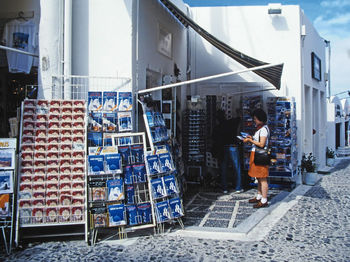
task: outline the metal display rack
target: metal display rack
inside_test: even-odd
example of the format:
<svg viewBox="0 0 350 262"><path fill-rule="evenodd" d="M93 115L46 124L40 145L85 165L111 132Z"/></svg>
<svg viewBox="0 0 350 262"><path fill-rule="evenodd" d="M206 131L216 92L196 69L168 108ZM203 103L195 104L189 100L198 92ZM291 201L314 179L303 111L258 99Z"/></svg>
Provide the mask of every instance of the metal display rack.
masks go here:
<svg viewBox="0 0 350 262"><path fill-rule="evenodd" d="M92 245L96 243L98 232L108 232L113 231L112 235L117 234L119 239L127 237L127 233L137 230L155 227L156 224L150 185L149 181L149 177L146 173L146 168L144 169L145 173L137 173L135 168L145 164L144 157L146 154L146 146L145 133L141 132L139 133L128 133L112 134L112 146L108 147L103 147L99 152L104 156L108 156L110 152L120 157L120 167L119 171L108 171L106 168L106 159L103 164L105 168L102 172L90 172L91 168L89 168L88 183L89 198L88 211L88 219L89 229L87 238ZM120 186L120 199L110 200L108 196L104 196L111 190L107 185L109 180L117 179L123 183ZM112 205L117 205L122 208L122 211L119 224L111 226L109 224L111 220L108 207ZM131 147L140 145L142 148L142 154L140 151L133 153L122 153L120 147ZM149 212L149 217L146 217L147 212L143 211L144 206L150 204ZM99 191L99 195L96 199L95 193ZM144 177L140 181L140 175ZM108 238L113 237L109 234Z"/></svg>
<svg viewBox="0 0 350 262"><path fill-rule="evenodd" d="M185 112L183 122L183 153L185 164L187 170L186 175L186 181L191 182L200 183L203 178L203 169L205 165L206 155L206 115L204 109L197 109L186 109Z"/></svg>
<svg viewBox="0 0 350 262"><path fill-rule="evenodd" d="M173 158L170 147L170 139L167 131L156 135L157 129L163 130L166 129L162 113L147 108L145 104L140 101L137 101L141 104L143 111L143 116L147 134L150 145L151 151L147 153L145 164L146 166L147 174L150 180L150 195L152 202L152 207L156 215L157 229L158 233L164 233L164 223L177 221L183 229L184 226L181 218L184 214L182 199L180 198L182 186L179 187L178 175L175 167ZM168 188L172 182L173 190ZM149 161L153 158L152 162Z"/></svg>
<svg viewBox="0 0 350 262"><path fill-rule="evenodd" d="M17 140L14 138L4 138L0 140L0 158L1 162L0 173L0 198L1 202L0 211L0 226L6 252L9 255L11 252L13 239L15 219L15 194L16 174L16 163L17 165L16 156Z"/></svg>
<svg viewBox="0 0 350 262"><path fill-rule="evenodd" d="M282 97L270 97L267 99L268 119L268 124L271 131L270 140L270 146L272 150L272 158L277 161L270 167L269 176L273 178L291 178L297 174L298 159L297 158L296 135L297 130L296 121L296 107L294 98Z"/></svg>
<svg viewBox="0 0 350 262"><path fill-rule="evenodd" d="M85 163L86 149L86 106L84 100L28 100L23 101L21 109L20 142L20 149L18 170L17 199L16 245L18 244L21 230L27 228L39 228L31 233L30 237L73 235L85 233L74 231L71 227L78 226L80 231L81 226L85 226L85 232L87 229L85 221L86 199L85 187L86 183ZM41 228L51 229L59 226L61 230L53 229L51 234L46 234Z"/></svg>

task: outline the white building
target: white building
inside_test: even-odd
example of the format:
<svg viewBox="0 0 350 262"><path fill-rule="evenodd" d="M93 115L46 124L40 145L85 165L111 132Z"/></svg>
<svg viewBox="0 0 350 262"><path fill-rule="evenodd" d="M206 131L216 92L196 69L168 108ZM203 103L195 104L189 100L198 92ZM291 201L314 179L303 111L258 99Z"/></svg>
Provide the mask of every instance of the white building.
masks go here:
<svg viewBox="0 0 350 262"><path fill-rule="evenodd" d="M180 81L237 70L243 68L238 63L215 48L192 30L185 27L158 0L140 1L136 0L128 1L102 0L98 1L76 0L57 1L53 0L15 0L0 3L3 13L33 11L39 28L39 97L51 98L53 76L74 75L114 78L123 77L131 81L122 88L134 91L156 86L175 79L166 77L173 74L176 67L182 72L176 81ZM318 34L299 6L280 6L281 14L268 14L268 6L226 7L205 7L189 9L181 0L172 0L180 9L202 27L229 46L261 61L272 63L284 63L283 73L280 90L273 90L261 93L265 96L288 96L295 97L297 108L297 117L299 156L303 153L313 152L321 166L325 164L325 153L327 142L325 59L325 41ZM178 90L177 98L184 106L185 96L191 94L205 94L213 86L220 92L241 92L272 87L268 82L253 73L246 73L209 82L204 82L192 85L190 91ZM160 91L154 97L160 99ZM102 84L96 88L104 88Z"/></svg>
<svg viewBox="0 0 350 262"><path fill-rule="evenodd" d="M325 56L325 41L317 32L299 6L290 5L277 7L281 14L269 14L269 6L200 7L191 9L195 21L215 36L234 48L248 55L265 62L274 63L284 62L284 65L280 90L260 93L266 97L271 96L288 96L295 97L297 112L299 158L304 153L313 152L320 166L325 165L325 155L327 135L327 124L326 119L327 109L326 105ZM192 74L191 79L238 69L242 67L233 60L223 54L196 34L191 37L191 46L192 58L191 62ZM265 88L271 85L259 77L253 74L242 75L224 79L217 83L211 83L211 87L218 87L224 83L229 83L240 91L251 90L245 81L249 82L256 90L256 87ZM312 62L316 66L313 73ZM222 90L226 93L231 91L227 89ZM238 91L231 88L233 93ZM314 54L318 57L313 58Z"/></svg>
<svg viewBox="0 0 350 262"><path fill-rule="evenodd" d="M341 99L337 96L331 96L327 105L327 113L328 111L327 120L327 146L333 150L335 150L349 145L349 138L348 134L349 126L349 104L347 99Z"/></svg>

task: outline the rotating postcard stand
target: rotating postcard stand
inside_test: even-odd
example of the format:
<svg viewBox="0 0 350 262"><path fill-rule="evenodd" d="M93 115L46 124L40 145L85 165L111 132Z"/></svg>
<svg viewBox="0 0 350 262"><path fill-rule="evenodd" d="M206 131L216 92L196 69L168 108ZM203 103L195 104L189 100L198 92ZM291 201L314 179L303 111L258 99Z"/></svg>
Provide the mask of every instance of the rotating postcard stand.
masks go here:
<svg viewBox="0 0 350 262"><path fill-rule="evenodd" d="M14 138L7 139L0 139L0 226L5 248L7 254L9 255L11 252L13 239L15 218L15 204L14 206L15 201L14 186L16 177L15 173L16 167L16 148L17 140Z"/></svg>
<svg viewBox="0 0 350 262"><path fill-rule="evenodd" d="M137 230L155 227L156 222L150 185L149 178L146 171L145 162L146 148L145 133L120 133L118 134L111 134L112 146L107 146L89 149L88 164L88 186L89 196L88 207L89 241L92 245L96 244L98 233L104 233L108 235L100 241L109 239L117 235L119 239L127 238L127 232L133 232ZM115 228L117 232L115 235Z"/></svg>
<svg viewBox="0 0 350 262"><path fill-rule="evenodd" d="M177 221L183 230L184 226L181 217L184 216L184 212L182 200L179 196L179 188L177 180L177 174L170 148L168 143L170 139L163 118L162 113L151 110L146 107L144 103L137 101L142 105L144 121L151 149L151 151L147 153L145 161L147 173L150 181L150 194L152 201L152 205L156 218L157 225L156 229L159 234L164 233L164 228L165 222L173 223L173 222Z"/></svg>

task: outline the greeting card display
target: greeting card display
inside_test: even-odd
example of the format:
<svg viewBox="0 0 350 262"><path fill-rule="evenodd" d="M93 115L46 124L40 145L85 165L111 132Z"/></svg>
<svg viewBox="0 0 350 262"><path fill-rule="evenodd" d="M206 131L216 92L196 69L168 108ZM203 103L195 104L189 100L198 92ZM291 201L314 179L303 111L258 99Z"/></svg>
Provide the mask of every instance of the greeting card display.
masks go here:
<svg viewBox="0 0 350 262"><path fill-rule="evenodd" d="M132 116L131 112L119 112L117 113L119 130L121 132L127 131L131 131L132 129Z"/></svg>
<svg viewBox="0 0 350 262"><path fill-rule="evenodd" d="M131 111L132 109L133 104L132 97L132 93L130 92L119 92L118 95L118 110L121 111Z"/></svg>
<svg viewBox="0 0 350 262"><path fill-rule="evenodd" d="M139 163L144 162L144 153L143 146L138 144L131 146L131 151L132 159L133 163Z"/></svg>
<svg viewBox="0 0 350 262"><path fill-rule="evenodd" d="M88 146L91 147L98 147L103 146L103 138L102 133L95 133L89 132L88 135Z"/></svg>
<svg viewBox="0 0 350 262"><path fill-rule="evenodd" d="M139 224L139 221L138 216L139 218L137 207L135 205L131 205L126 207L127 213L127 220L129 225L135 225Z"/></svg>
<svg viewBox="0 0 350 262"><path fill-rule="evenodd" d="M101 112L91 112L90 114L89 112L88 125L88 131L91 132L101 132L102 130L102 120L103 120L102 116L103 116Z"/></svg>
<svg viewBox="0 0 350 262"><path fill-rule="evenodd" d="M103 132L109 132L113 133L117 131L118 120L117 117L117 113L113 113L114 112L110 113L103 113L102 121L103 125Z"/></svg>
<svg viewBox="0 0 350 262"><path fill-rule="evenodd" d="M156 203L156 209L157 221L160 223L173 219L172 218L170 207L168 201L166 201L168 200Z"/></svg>
<svg viewBox="0 0 350 262"><path fill-rule="evenodd" d="M150 155L146 157L146 160L148 164L149 173L153 175L154 174L159 174L161 172L160 167L159 160L157 155Z"/></svg>
<svg viewBox="0 0 350 262"><path fill-rule="evenodd" d="M144 223L150 223L152 220L152 216L151 205L152 204L148 203L137 204L138 213L140 216L143 224Z"/></svg>
<svg viewBox="0 0 350 262"><path fill-rule="evenodd" d="M156 179L152 179L151 182L152 194L154 199L161 198L166 196L166 193L163 185L163 181L162 178L154 178Z"/></svg>
<svg viewBox="0 0 350 262"><path fill-rule="evenodd" d="M117 92L103 92L103 110L108 112L113 111L115 111L117 108Z"/></svg>
<svg viewBox="0 0 350 262"><path fill-rule="evenodd" d="M91 111L101 111L102 109L102 92L88 92L88 110Z"/></svg>
<svg viewBox="0 0 350 262"><path fill-rule="evenodd" d="M20 168L18 180L20 181L18 196L19 214L19 225L27 224L83 222L85 218L84 214L85 194L85 147L86 109L84 100L24 100L23 105L23 114L21 150L20 155ZM89 129L96 131L101 130L101 121L97 111L90 115ZM88 168L95 171L101 168L97 163L91 160ZM90 95L90 106L97 110L93 105L97 102ZM92 142L91 136L88 142Z"/></svg>
<svg viewBox="0 0 350 262"><path fill-rule="evenodd" d="M167 195L171 195L179 193L177 188L175 179L174 175L163 176L164 185L166 190Z"/></svg>
<svg viewBox="0 0 350 262"><path fill-rule="evenodd" d="M10 215L10 211L9 194L0 194L0 218L9 216Z"/></svg>
<svg viewBox="0 0 350 262"><path fill-rule="evenodd" d="M98 174L104 171L104 156L102 155L90 155L88 156L89 174Z"/></svg>
<svg viewBox="0 0 350 262"><path fill-rule="evenodd" d="M103 207L92 207L90 211L93 216L93 221L94 227L106 227L107 225L107 208Z"/></svg>
<svg viewBox="0 0 350 262"><path fill-rule="evenodd" d="M134 201L135 193L134 186L132 185L127 185L126 188L126 203L129 204L133 204L136 202Z"/></svg>
<svg viewBox="0 0 350 262"><path fill-rule="evenodd" d="M161 169L161 172L166 172L174 170L173 163L172 165L172 160L170 154L171 153L163 153L158 155Z"/></svg>
<svg viewBox="0 0 350 262"><path fill-rule="evenodd" d="M146 182L146 171L145 164L136 164L138 165L133 165L133 173L137 183L141 183Z"/></svg>
<svg viewBox="0 0 350 262"><path fill-rule="evenodd" d="M126 225L125 214L125 208L124 204L118 204L114 205L110 205L108 206L109 222L109 226L113 226Z"/></svg>
<svg viewBox="0 0 350 262"><path fill-rule="evenodd" d="M0 171L0 194L14 193L13 192L13 180L12 182L13 171Z"/></svg>
<svg viewBox="0 0 350 262"><path fill-rule="evenodd" d="M105 172L109 172L118 173L118 174L122 173L121 160L121 155L117 153L118 154L108 154L104 155L104 158L106 163L105 168Z"/></svg>
<svg viewBox="0 0 350 262"><path fill-rule="evenodd" d="M112 180L107 180L108 198L109 201L116 201L123 200L124 198L124 188L123 179L114 179Z"/></svg>
<svg viewBox="0 0 350 262"><path fill-rule="evenodd" d="M169 200L169 205L172 213L172 217L174 218L178 218L184 216L182 205L180 198L174 198Z"/></svg>

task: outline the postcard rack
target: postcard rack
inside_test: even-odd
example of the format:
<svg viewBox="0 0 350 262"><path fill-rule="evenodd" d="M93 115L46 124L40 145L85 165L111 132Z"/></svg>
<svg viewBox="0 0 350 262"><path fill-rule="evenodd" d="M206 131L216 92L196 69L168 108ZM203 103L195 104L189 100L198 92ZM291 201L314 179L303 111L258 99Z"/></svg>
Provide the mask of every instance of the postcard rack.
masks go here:
<svg viewBox="0 0 350 262"><path fill-rule="evenodd" d="M88 233L89 244L95 245L98 233L104 233L108 235L118 235L119 239L127 237L127 232L133 232L137 230L155 227L156 223L150 184L145 165L146 147L145 133L120 133L116 134L111 134L112 142L112 146L107 146L89 149L88 164L88 207L87 212L89 232Z"/></svg>
<svg viewBox="0 0 350 262"><path fill-rule="evenodd" d="M17 192L17 217L15 241L18 245L20 235L28 237L44 237L52 229L50 236L71 235L83 235L87 229L85 221L86 199L86 165L85 161L86 155L86 105L84 100L41 100L27 99L22 102L19 149L19 156ZM56 227L61 227L58 231Z"/></svg>
<svg viewBox="0 0 350 262"><path fill-rule="evenodd" d="M17 140L14 138L4 138L0 140L0 159L1 163L0 172L0 227L6 253L9 255L11 252L14 232L15 208L14 186L16 177L16 157Z"/></svg>

